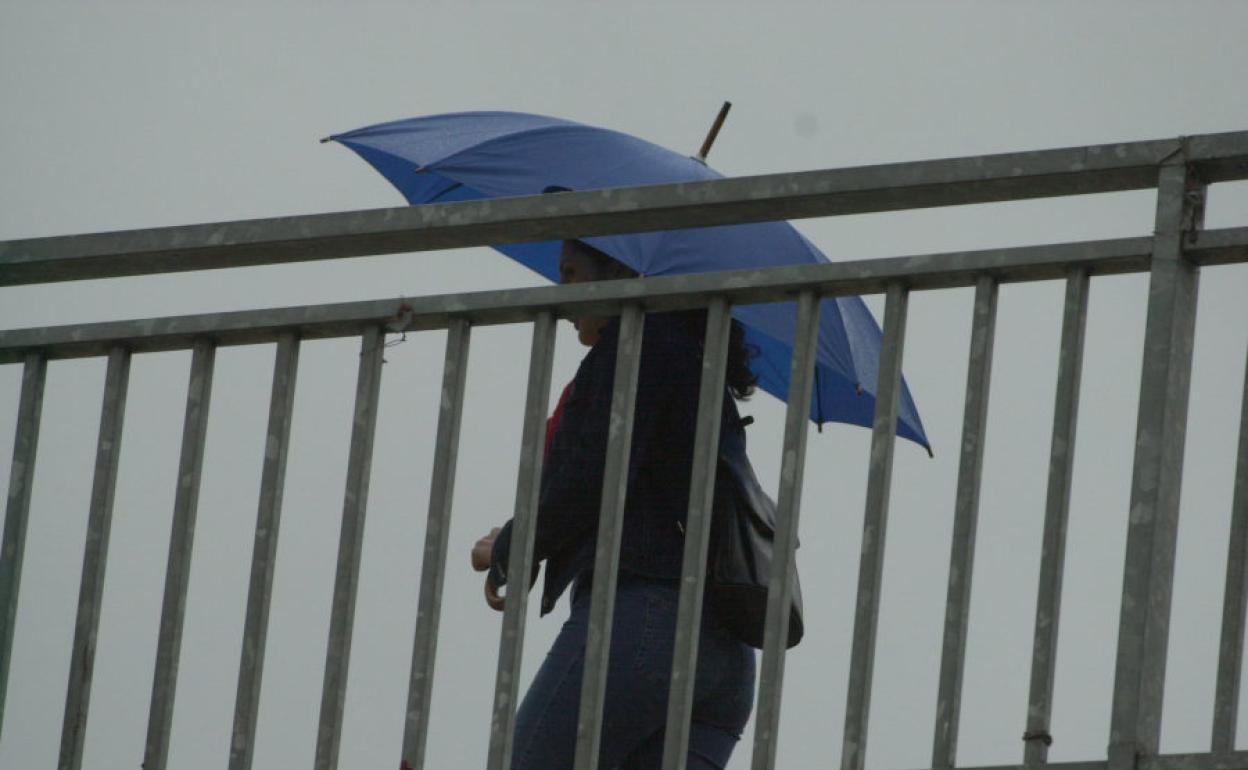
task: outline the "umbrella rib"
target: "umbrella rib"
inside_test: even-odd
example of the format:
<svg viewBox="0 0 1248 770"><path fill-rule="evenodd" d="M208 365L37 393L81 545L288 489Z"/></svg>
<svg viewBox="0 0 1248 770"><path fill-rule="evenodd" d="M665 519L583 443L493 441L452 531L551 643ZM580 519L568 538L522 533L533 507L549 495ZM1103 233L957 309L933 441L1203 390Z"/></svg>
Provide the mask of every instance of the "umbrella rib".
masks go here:
<svg viewBox="0 0 1248 770"><path fill-rule="evenodd" d="M435 202L447 194L466 185L460 182L454 182L453 184L437 193L436 195L429 199L426 203L431 203Z"/></svg>

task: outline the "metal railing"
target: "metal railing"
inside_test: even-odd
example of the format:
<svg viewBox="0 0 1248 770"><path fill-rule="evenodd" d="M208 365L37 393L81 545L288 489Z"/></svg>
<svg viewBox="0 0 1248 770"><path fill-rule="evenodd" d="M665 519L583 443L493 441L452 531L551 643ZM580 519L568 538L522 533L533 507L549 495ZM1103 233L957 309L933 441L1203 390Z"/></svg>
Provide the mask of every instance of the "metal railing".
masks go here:
<svg viewBox="0 0 1248 770"><path fill-rule="evenodd" d="M193 350L144 766L156 770L166 766L215 350L230 345L275 343L276 358L229 762L231 770L251 767L300 341L359 336L361 351L315 758L322 770L337 767L385 333L448 329L402 755L413 769L424 763L470 336L474 326L532 323L533 337L516 498L512 573L530 569L556 319L590 313L623 316L595 569L591 611L577 768L594 768L605 671L642 318L647 311L710 308L663 767L679 768L687 745L728 323L731 305L798 299L798 319L784 437L776 576L786 575L795 549L819 298L883 292L886 299L841 760L842 770L863 770L865 755L907 301L913 291L974 285L975 298L931 768L954 768L998 289L1002 283L1062 279L1066 285L1023 762L1009 769L1046 764L1089 279L1098 275L1148 272L1150 280L1132 490L1107 760L1057 764L1064 770L1227 770L1248 767L1248 752L1234 752L1248 570L1248 387L1241 420L1212 742L1207 754L1158 754L1198 276L1202 265L1248 262L1248 227L1202 231L1205 188L1213 182L1248 179L1248 131L1179 139L513 199L0 242L0 285L134 275L637 231L1152 188L1158 192L1153 236L699 275L0 331L0 363L24 365L0 564L0 729L3 717L48 360L106 356L107 370L61 744L60 768L81 766L130 362L135 353ZM489 755L491 770L509 766L529 585L514 581L504 611ZM785 662L781 637L790 586L778 577L772 582L759 688L753 768L774 766Z"/></svg>

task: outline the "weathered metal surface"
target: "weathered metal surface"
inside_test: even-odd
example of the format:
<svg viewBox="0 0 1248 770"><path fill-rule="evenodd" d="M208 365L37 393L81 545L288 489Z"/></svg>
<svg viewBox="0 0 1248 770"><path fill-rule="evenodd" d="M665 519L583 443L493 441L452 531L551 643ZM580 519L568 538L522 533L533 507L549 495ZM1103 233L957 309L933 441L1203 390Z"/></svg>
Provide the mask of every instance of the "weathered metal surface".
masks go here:
<svg viewBox="0 0 1248 770"><path fill-rule="evenodd" d="M1058 763L1054 763L1046 766L1046 770L1106 770L1108 764L1103 760L1098 761L1082 761ZM1029 766L1025 764L1013 765L975 766L961 768L958 770L1029 770Z"/></svg>
<svg viewBox="0 0 1248 770"><path fill-rule="evenodd" d="M1238 450L1229 539L1222 628L1221 632L1211 747L1214 752L1228 752L1234 750L1242 668L1246 602L1248 602L1248 365L1246 363L1241 412Z"/></svg>
<svg viewBox="0 0 1248 770"><path fill-rule="evenodd" d="M250 770L253 756L278 537L298 365L300 342L294 334L287 332L280 337L276 349L255 533L241 654L229 759L229 770Z"/></svg>
<svg viewBox="0 0 1248 770"><path fill-rule="evenodd" d="M1197 231L1189 233L1183 244L1183 251L1189 260L1198 265L1205 266L1248 262L1248 227L1239 227Z"/></svg>
<svg viewBox="0 0 1248 770"><path fill-rule="evenodd" d="M533 563L534 542L543 458L545 428L549 398L555 336L555 317L547 312L536 316L531 350L512 536L508 567L509 572L490 729L490 744L487 757L487 770L505 770L510 767L527 605L529 593L529 579Z"/></svg>
<svg viewBox="0 0 1248 770"><path fill-rule="evenodd" d="M401 759L412 770L423 769L432 701L432 691L452 507L467 370L471 328L466 321L451 321L448 332L439 410L421 574Z"/></svg>
<svg viewBox="0 0 1248 770"><path fill-rule="evenodd" d="M314 770L335 770L338 763L343 713L347 686L354 616L365 522L384 348L384 335L380 327L371 327L362 335L359 367L351 436L335 584L332 603L318 731L314 761Z"/></svg>
<svg viewBox="0 0 1248 770"><path fill-rule="evenodd" d="M618 573L636 396L644 327L644 315L638 306L627 306L620 320L616 366L611 405L596 548L578 720L575 762L575 770L597 770L612 628L613 612Z"/></svg>
<svg viewBox="0 0 1248 770"><path fill-rule="evenodd" d="M199 340L193 350L176 489L171 534L143 765L143 770L162 770L166 767L174 708L180 651L191 563L204 449L206 440L216 348L209 341Z"/></svg>
<svg viewBox="0 0 1248 770"><path fill-rule="evenodd" d="M1158 753L1167 647L1198 279L1198 268L1184 258L1182 244L1187 232L1200 226L1205 189L1179 157L1162 167L1159 175L1155 243L1151 272L1124 573L1109 746L1109 770L1134 770L1136 756Z"/></svg>
<svg viewBox="0 0 1248 770"><path fill-rule="evenodd" d="M1144 756L1139 757L1138 770L1248 770L1248 751L1207 754L1179 754ZM1108 764L1105 760L1059 762L1046 764L1047 770L1107 770ZM976 766L962 768L962 770L1028 770L1034 766L1025 763L1014 765Z"/></svg>
<svg viewBox="0 0 1248 770"><path fill-rule="evenodd" d="M726 388L726 366L731 325L730 307L722 297L712 297L709 302L694 440L690 488L690 501L685 523L685 539L673 652L672 670L664 739L663 770L681 770L685 767L688 748L708 551L709 545L723 401Z"/></svg>
<svg viewBox="0 0 1248 770"><path fill-rule="evenodd" d="M25 359L7 496L2 545L0 549L0 736L3 730L6 694L15 627L25 542L28 524L47 367L46 359L40 353L29 353Z"/></svg>
<svg viewBox="0 0 1248 770"><path fill-rule="evenodd" d="M763 656L759 671L758 695L755 722L752 770L770 770L774 768L777 747L784 669L793 586L786 578L795 571L799 516L815 358L814 354L818 336L819 305L816 293L807 291L798 298L794 347L790 371L790 388L788 396L777 505L777 522L768 597Z"/></svg>
<svg viewBox="0 0 1248 770"><path fill-rule="evenodd" d="M1029 765L1046 763L1051 738L1050 728L1067 530L1086 322L1089 279L1086 270L1075 268L1067 279L1058 367L1040 571L1035 620L1030 684L1026 722L1024 758Z"/></svg>
<svg viewBox="0 0 1248 770"><path fill-rule="evenodd" d="M955 767L973 569L995 329L998 285L991 276L982 276L978 281L974 300L959 468L951 545L950 565L947 584L947 598L932 754L932 768Z"/></svg>
<svg viewBox="0 0 1248 770"><path fill-rule="evenodd" d="M109 354L88 519L84 556L61 739L58 770L80 770L90 702L90 694L95 662L96 640L100 614L119 460L131 355L128 350L116 346Z"/></svg>
<svg viewBox="0 0 1248 770"><path fill-rule="evenodd" d="M1233 751L1223 753L1219 752L1215 753L1175 754L1155 756L1143 756L1139 758L1139 770L1248 770L1248 751Z"/></svg>
<svg viewBox="0 0 1248 770"><path fill-rule="evenodd" d="M52 359L102 355L121 339L136 353L190 348L196 338L209 336L220 346L274 342L281 333L294 331L304 340L359 335L367 327L383 324L390 332L445 328L453 317L468 319L474 326L525 322L540 312L552 312L558 317L592 314L618 314L625 304L640 304L648 312L704 307L706 294L717 294L736 304L791 300L803 290L812 289L826 297L883 292L889 282L904 280L912 290L972 286L981 274L990 274L1002 282L1064 278L1070 266L1084 266L1094 275L1148 270L1152 238L1124 239L915 256L692 275L652 277L642 279L355 302L0 331L0 364L20 361L30 350L42 350ZM1236 231L1248 245L1248 230Z"/></svg>
<svg viewBox="0 0 1248 770"><path fill-rule="evenodd" d="M1193 137L758 176L676 184L475 201L0 242L0 285L7 285L290 262L676 228L848 214L1150 188L1156 184L1155 168L1183 149L1208 182L1248 178L1248 131Z"/></svg>
<svg viewBox="0 0 1248 770"><path fill-rule="evenodd" d="M884 549L897 415L908 298L908 289L899 282L888 287L880 357L878 387L874 419L860 560L841 762L841 770L860 770L864 768L884 557Z"/></svg>

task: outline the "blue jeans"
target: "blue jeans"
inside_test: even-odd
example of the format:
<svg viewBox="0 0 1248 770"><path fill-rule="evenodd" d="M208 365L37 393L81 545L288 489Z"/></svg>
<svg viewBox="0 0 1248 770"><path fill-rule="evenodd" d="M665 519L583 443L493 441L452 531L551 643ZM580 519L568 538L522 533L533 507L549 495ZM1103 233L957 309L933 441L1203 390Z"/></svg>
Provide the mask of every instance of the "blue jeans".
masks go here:
<svg viewBox="0 0 1248 770"><path fill-rule="evenodd" d="M599 766L604 770L641 770L661 767L678 598L677 583L619 574L603 717ZM573 589L571 613L538 672L517 713L512 770L570 770L573 766L590 597L589 585L578 582ZM702 622L687 768L723 769L752 711L755 673L754 652L705 615Z"/></svg>

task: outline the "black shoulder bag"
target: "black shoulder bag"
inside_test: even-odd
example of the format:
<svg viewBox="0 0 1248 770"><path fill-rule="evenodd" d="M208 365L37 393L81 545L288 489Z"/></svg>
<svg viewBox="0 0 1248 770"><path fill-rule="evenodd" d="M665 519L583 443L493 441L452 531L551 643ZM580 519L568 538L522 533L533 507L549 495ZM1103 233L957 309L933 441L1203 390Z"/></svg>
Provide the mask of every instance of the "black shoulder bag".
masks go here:
<svg viewBox="0 0 1248 770"><path fill-rule="evenodd" d="M759 649L763 648L768 587L772 569L776 522L776 506L759 484L744 450L744 432L740 422L736 425L725 425L722 432L708 567L706 600L718 619L743 643ZM799 643L804 633L800 587L795 564L792 569L792 593L786 647L790 648Z"/></svg>

